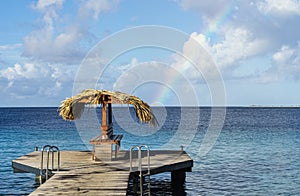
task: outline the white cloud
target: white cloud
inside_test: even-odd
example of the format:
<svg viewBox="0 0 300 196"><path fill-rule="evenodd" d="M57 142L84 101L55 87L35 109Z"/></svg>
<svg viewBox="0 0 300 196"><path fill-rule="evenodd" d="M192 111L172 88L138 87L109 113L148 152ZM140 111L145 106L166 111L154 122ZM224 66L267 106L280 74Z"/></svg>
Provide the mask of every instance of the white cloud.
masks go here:
<svg viewBox="0 0 300 196"><path fill-rule="evenodd" d="M282 16L299 15L300 15L300 2L297 0L265 0L265 1L257 3L257 6L260 11L267 14L269 13Z"/></svg>
<svg viewBox="0 0 300 196"><path fill-rule="evenodd" d="M23 78L27 79L31 78L32 79L36 78L45 77L49 71L48 67L44 67L38 66L35 65L30 63L26 63L23 67L19 64L15 64L14 67L9 67L0 71L1 76L6 78L10 81L17 79Z"/></svg>
<svg viewBox="0 0 300 196"><path fill-rule="evenodd" d="M203 0L199 1L193 0L179 0L178 2L183 9L188 10L195 10L199 11L208 17L214 17L220 12L224 9L225 9L232 4L232 0L217 0L213 1L209 0Z"/></svg>
<svg viewBox="0 0 300 196"><path fill-rule="evenodd" d="M100 13L109 11L113 9L119 4L120 0L86 0L88 1L83 1L83 2L79 9L79 16L83 17L87 17L91 16L95 19L98 19Z"/></svg>
<svg viewBox="0 0 300 196"><path fill-rule="evenodd" d="M43 18L44 22L48 25L52 25L53 24L53 20L58 18L58 11L63 8L63 6L64 0L38 0L36 4L32 6L32 8L37 10L43 13L44 14Z"/></svg>
<svg viewBox="0 0 300 196"><path fill-rule="evenodd" d="M258 14L262 14L257 9L256 4L249 1L243 1L219 0L217 4L213 1L202 1L182 0L178 3L186 10L193 10L197 12L202 19L204 25L202 31L198 32L194 32L191 36L202 44L202 45L211 55L223 73L226 72L226 76L232 76L234 71L239 65L243 61L260 55L264 55L272 45L276 45L277 41L271 40L276 37L270 32L266 32L263 26L265 26L265 21L260 19Z"/></svg>
<svg viewBox="0 0 300 196"><path fill-rule="evenodd" d="M61 8L63 4L64 0L38 0L38 1L33 7L36 9L44 11L44 10L49 8L49 7L53 6L57 7L56 6Z"/></svg>
<svg viewBox="0 0 300 196"><path fill-rule="evenodd" d="M106 12L114 8L118 4L118 0L111 1L105 0L96 0L82 1L78 8L79 17L75 15L72 19L64 16L59 11L63 9L64 1L62 0L54 0L48 1L44 0L40 0L32 7L42 13L42 19L38 29L36 29L28 35L24 37L24 47L23 56L32 58L35 60L39 60L48 62L72 64L80 62L87 51L91 46L87 46L89 41L93 37L89 31L89 28L87 24L91 23L89 17L96 19L102 12ZM78 18L84 15L84 20ZM92 12L93 16L90 16Z"/></svg>
<svg viewBox="0 0 300 196"><path fill-rule="evenodd" d="M0 45L0 51L12 50L21 48L22 46L22 44L18 43L18 44L4 45Z"/></svg>
<svg viewBox="0 0 300 196"><path fill-rule="evenodd" d="M220 0L219 5L213 1L203 0L205 1L181 0L178 3L186 10L194 10L202 19L199 23L204 21L202 30L197 33L209 36L206 29L209 29L213 35L210 40L214 46L216 50L220 49L228 51L228 47L223 47L231 44L230 49L236 48L236 53L226 53L234 56L231 61L226 57L229 63L241 56L240 52L249 54L244 54L249 57L252 49L257 49L261 52L253 52L256 53L260 53L260 55L267 55L269 51L274 51L279 47L283 45L294 45L298 40L300 29L295 27L299 26L300 2L296 0L288 0L284 1L280 0L268 0L260 1L256 0L234 1L229 0L225 1ZM249 42L243 50L239 50L238 44L244 45ZM261 45L264 48L256 48ZM292 17L281 17L283 16L294 16ZM223 51L221 54L225 54Z"/></svg>
<svg viewBox="0 0 300 196"><path fill-rule="evenodd" d="M213 56L218 64L223 67L229 66L236 63L241 60L244 59L255 56L255 55L259 55L266 51L268 44L267 40L257 38L250 32L246 29L242 28L237 28L233 29L228 29L225 33L224 40L218 43L211 45L211 51Z"/></svg>
<svg viewBox="0 0 300 196"><path fill-rule="evenodd" d="M226 31L223 39L218 42L213 43L203 34L199 34L195 32L191 34L189 40L186 41L182 47L182 55L174 55L173 58L174 61L170 63L170 69L173 68L194 84L210 80L212 80L218 76L218 70L222 72L227 71L228 77L234 77L234 71L240 62L246 59L258 56L264 53L268 44L266 40L256 38L251 32L244 28L231 28ZM135 66L143 63L137 61L134 57L129 65L123 65L119 67L120 72L125 72ZM136 78L134 80L139 77L132 74L132 78ZM147 62L150 64L155 64L155 62Z"/></svg>
<svg viewBox="0 0 300 196"><path fill-rule="evenodd" d="M209 38L202 34L199 34L195 32L191 34L191 38L199 42L207 51L211 56L216 63L217 67L221 70L228 69L226 70L234 71L234 67L242 60L261 54L265 51L268 44L266 40L259 39L254 37L247 29L239 28L234 29L228 29L225 33L223 40L218 41L220 42L212 43ZM194 59L200 59L195 61L201 66L202 71L207 72L211 72L212 66L211 64L207 64L203 58L203 54L199 53L194 50L194 46L190 44L190 40L184 44L183 54L188 56L192 53L194 53Z"/></svg>
<svg viewBox="0 0 300 196"><path fill-rule="evenodd" d="M274 66L276 67L279 77L285 79L293 79L298 80L300 77L300 46L299 43L296 47L292 48L288 46L282 46L280 50L273 55Z"/></svg>
<svg viewBox="0 0 300 196"><path fill-rule="evenodd" d="M20 58L19 57L19 56L22 50L22 46L24 45L17 43L19 44L14 44L0 45L0 66L6 66L12 64L10 63L15 63L15 60Z"/></svg>
<svg viewBox="0 0 300 196"><path fill-rule="evenodd" d="M39 11L43 14L42 27L33 31L28 35L24 39L24 48L23 55L26 57L34 58L35 60L39 60L51 62L58 62L73 63L77 61L81 58L80 51L79 43L84 33L81 28L77 25L70 25L63 27L63 31L58 32L56 28L59 24L57 21L59 17L58 11L63 8L64 0L52 0L50 1L40 0L32 7Z"/></svg>
<svg viewBox="0 0 300 196"><path fill-rule="evenodd" d="M81 51L80 42L84 35L85 34L79 26L73 25L75 26L68 26L65 30L65 32L60 33L56 36L52 26L47 26L42 29L37 30L33 32L29 35L24 38L24 47L23 56L30 57L39 60L51 62L58 62L71 63L78 62L82 58L85 51Z"/></svg>
<svg viewBox="0 0 300 196"><path fill-rule="evenodd" d="M262 74L260 80L263 82L275 82L287 80L292 80L296 81L300 79L300 44L296 45L298 46L293 47L287 46L283 46L277 51L272 55L272 66L268 70L263 73Z"/></svg>
<svg viewBox="0 0 300 196"><path fill-rule="evenodd" d="M32 63L25 63L24 65L18 64L13 65L15 66L10 67L0 70L0 79L3 90L1 93L4 93L22 98L47 96L52 97L56 96L60 94L65 94L65 92L71 91L71 87L75 73L75 71L70 69L65 68L61 68L61 65L38 64ZM68 90L64 89L67 87Z"/></svg>
<svg viewBox="0 0 300 196"><path fill-rule="evenodd" d="M213 78L215 72L214 70L215 68L213 60L210 55L210 51L208 51L209 47L206 41L207 41L205 36L201 34L194 33L193 32L190 36L189 40L184 43L182 50L182 56L175 55L174 58L175 62L172 65L178 72L182 74L191 81L197 83L203 81L203 74L207 77Z"/></svg>
<svg viewBox="0 0 300 196"><path fill-rule="evenodd" d="M291 47L286 46L282 46L280 50L281 51L276 52L273 56L273 60L278 64L281 64L287 62L292 56L295 52L295 50L290 48Z"/></svg>

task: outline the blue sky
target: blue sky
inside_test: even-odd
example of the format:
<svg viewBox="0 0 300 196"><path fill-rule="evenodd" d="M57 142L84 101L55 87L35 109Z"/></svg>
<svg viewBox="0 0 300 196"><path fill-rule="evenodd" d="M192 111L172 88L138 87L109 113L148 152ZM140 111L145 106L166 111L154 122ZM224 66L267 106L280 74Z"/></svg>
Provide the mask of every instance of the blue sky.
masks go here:
<svg viewBox="0 0 300 196"><path fill-rule="evenodd" d="M218 105L213 101L219 93L212 93L217 87L212 84L215 79L224 84L224 91L221 89L222 104L229 105L246 106L250 105L289 106L300 105L299 81L300 75L300 2L296 0L263 0L259 1L237 0L204 0L200 1L188 0L58 0L23 1L11 0L1 2L0 11L0 86L1 106L59 106L60 102L73 94L74 84L82 69L93 72L92 67L81 67L85 57L104 39L121 33L131 28L147 25L170 27L185 34L187 38L178 51L170 51L163 48L138 48L122 53L107 66L104 73L98 76L98 81L87 87L124 91L137 95L152 105ZM213 61L214 65L201 61L202 56L193 48L192 40L197 40ZM212 69L219 71L221 77L215 78L207 75ZM194 62L189 62L182 57L193 55ZM199 65L201 73L193 68L193 63ZM127 45L125 38L121 44ZM135 35L138 40L139 31Z"/></svg>

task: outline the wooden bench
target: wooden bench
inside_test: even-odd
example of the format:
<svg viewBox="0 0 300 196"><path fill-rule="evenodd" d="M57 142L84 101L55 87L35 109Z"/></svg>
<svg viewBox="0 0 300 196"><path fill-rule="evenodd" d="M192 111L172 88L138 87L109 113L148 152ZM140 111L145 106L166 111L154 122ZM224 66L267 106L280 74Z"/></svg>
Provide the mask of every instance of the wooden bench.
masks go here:
<svg viewBox="0 0 300 196"><path fill-rule="evenodd" d="M115 159L117 156L117 154L120 148L121 138L122 140L123 135L112 135L107 139L102 139L102 138L101 134L100 136L97 136L91 139L90 142L92 145L92 160L95 160L95 145L104 144L108 144L115 145Z"/></svg>

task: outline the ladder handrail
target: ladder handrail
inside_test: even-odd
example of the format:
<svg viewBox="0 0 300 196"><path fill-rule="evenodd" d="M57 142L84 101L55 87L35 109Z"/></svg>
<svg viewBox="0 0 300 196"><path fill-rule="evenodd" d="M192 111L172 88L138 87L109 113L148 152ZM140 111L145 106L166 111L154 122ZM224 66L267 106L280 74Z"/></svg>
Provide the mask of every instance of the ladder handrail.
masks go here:
<svg viewBox="0 0 300 196"><path fill-rule="evenodd" d="M42 149L41 159L41 163L40 176L40 184L42 184L43 169L43 168L44 162L43 164L44 157L44 153L46 148L48 148L47 153L48 151L51 147L50 145L45 145ZM48 177L48 173L47 175L48 171L48 167L47 166L46 173L46 180ZM50 157L47 157L47 161L48 163L48 158Z"/></svg>
<svg viewBox="0 0 300 196"><path fill-rule="evenodd" d="M132 153L134 149L138 149L138 161L139 163L138 168L140 180L140 194L143 195L143 177L142 160L142 148L145 148L147 151L147 167L148 171L147 174L149 178L148 188L149 190L149 196L150 194L150 148L146 145L141 145L139 146L132 146L130 149L130 172L134 171L133 170L132 163L133 159L132 158Z"/></svg>
<svg viewBox="0 0 300 196"><path fill-rule="evenodd" d="M148 169L148 173L146 174L150 175L150 148L146 145L142 145L140 146L141 150L143 147L146 148L147 152L147 164L148 168L146 169Z"/></svg>
<svg viewBox="0 0 300 196"><path fill-rule="evenodd" d="M132 169L132 153L133 149L137 148L139 150L140 149L139 146L132 146L130 149L130 172L134 171Z"/></svg>
<svg viewBox="0 0 300 196"><path fill-rule="evenodd" d="M61 170L60 169L60 151L58 147L56 146L51 146L51 149L56 149L52 151L52 171L54 169L53 165L54 167L54 152L57 152L57 161L58 159L57 167L57 171Z"/></svg>
<svg viewBox="0 0 300 196"><path fill-rule="evenodd" d="M46 162L47 160L45 175L46 173L46 180L48 180L49 166L49 156L51 151L52 153L52 170L54 170L54 154L56 151L58 155L57 160L58 160L57 167L57 171L59 171L60 167L60 151L58 147L57 146L45 145L42 149L41 157L41 161L40 176L40 184L42 184L43 169L44 165L44 152L47 152L47 157Z"/></svg>

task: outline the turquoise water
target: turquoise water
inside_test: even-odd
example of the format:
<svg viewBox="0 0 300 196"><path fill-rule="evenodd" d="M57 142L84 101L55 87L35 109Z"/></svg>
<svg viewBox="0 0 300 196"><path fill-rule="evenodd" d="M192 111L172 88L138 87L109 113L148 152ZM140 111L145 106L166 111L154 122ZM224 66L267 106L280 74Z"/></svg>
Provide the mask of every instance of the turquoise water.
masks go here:
<svg viewBox="0 0 300 196"><path fill-rule="evenodd" d="M210 152L204 156L199 156L199 148L210 122L211 108L185 108L185 113L178 107L159 108L153 109L163 121L160 125L159 130L144 132L143 127L133 126L129 123L123 125L128 119L122 119L123 116L128 116L128 108L114 108L115 113L114 126L116 132L124 134L122 142L122 149L128 149L131 145L140 144L147 144L153 149L160 149L167 143L171 143L174 136L179 132L184 133L191 142L184 148L194 160L193 172L187 174L185 189L185 195L300 195L300 108L240 108L234 107L226 109L226 119L222 130L215 144ZM84 144L85 140L99 132L99 128L95 130L98 124L89 122L89 126L82 126L85 124L64 121L58 116L57 108L0 108L0 195L27 195L38 186L35 182L35 176L31 174L14 174L11 165L11 161L34 150L35 146L41 147L47 144L56 145L62 150L86 150L90 147ZM163 175L154 176L151 182L156 195L173 195L170 186L170 177L167 173ZM189 130L189 127L196 123L196 131ZM180 141L176 141L174 146L180 148ZM194 115L200 111L200 115ZM189 118L183 118L186 114ZM82 123L85 117L83 116Z"/></svg>

